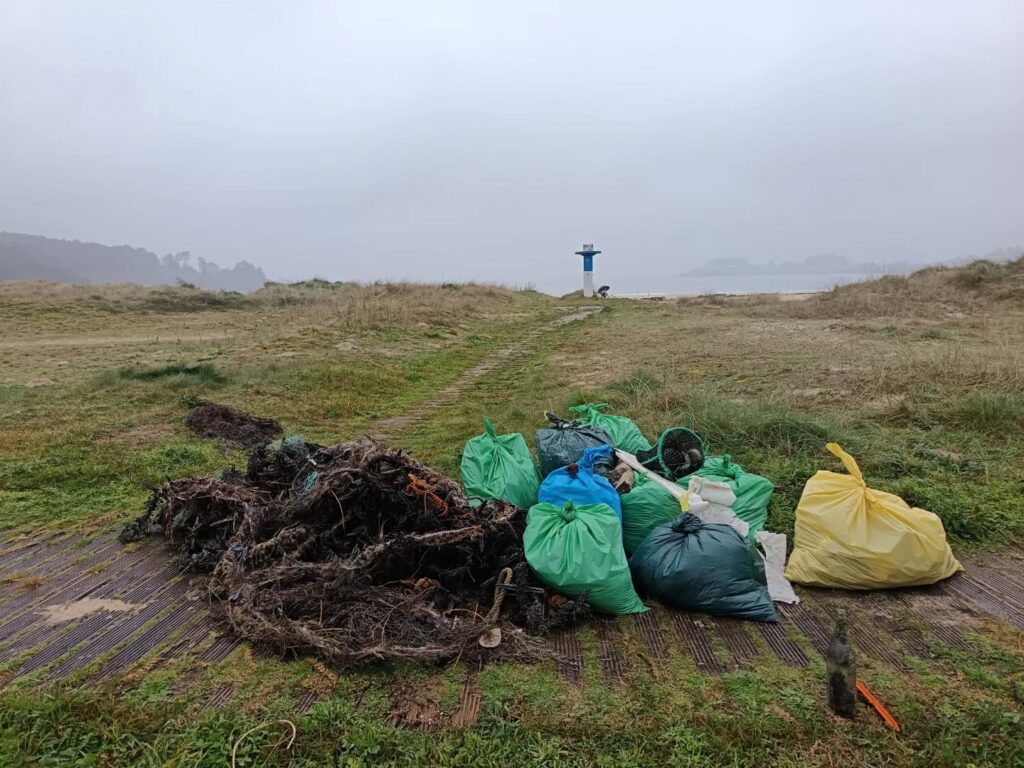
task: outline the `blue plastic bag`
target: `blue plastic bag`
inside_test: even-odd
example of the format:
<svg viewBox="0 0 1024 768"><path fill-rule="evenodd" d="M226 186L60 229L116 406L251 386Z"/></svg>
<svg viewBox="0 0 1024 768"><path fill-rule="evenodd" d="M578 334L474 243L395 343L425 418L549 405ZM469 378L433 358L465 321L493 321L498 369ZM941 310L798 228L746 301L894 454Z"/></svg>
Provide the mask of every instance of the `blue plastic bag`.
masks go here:
<svg viewBox="0 0 1024 768"><path fill-rule="evenodd" d="M578 462L551 472L541 484L538 496L539 503L548 503L560 507L570 500L576 505L587 504L605 504L612 508L621 521L622 513L620 497L609 481L594 472L595 463L610 463L613 450L612 445L602 445L586 449Z"/></svg>

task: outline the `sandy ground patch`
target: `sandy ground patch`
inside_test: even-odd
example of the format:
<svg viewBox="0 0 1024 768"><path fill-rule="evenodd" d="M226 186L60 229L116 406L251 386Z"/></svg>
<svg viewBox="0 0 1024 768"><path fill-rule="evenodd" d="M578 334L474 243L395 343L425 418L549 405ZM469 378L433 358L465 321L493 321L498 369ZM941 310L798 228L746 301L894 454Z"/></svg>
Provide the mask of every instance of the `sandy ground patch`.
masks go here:
<svg viewBox="0 0 1024 768"><path fill-rule="evenodd" d="M58 624L77 619L96 612L103 611L118 613L134 611L142 607L138 604L134 604L115 599L91 598L84 598L76 601L44 607L43 614L45 623L52 625Z"/></svg>
<svg viewBox="0 0 1024 768"><path fill-rule="evenodd" d="M201 342L231 338L234 334L228 332L208 331L203 333L189 334L176 334L172 332L161 334L126 336L84 336L86 335L48 337L44 336L28 339L0 340L0 349L19 349L41 347L94 347L138 344L181 343Z"/></svg>

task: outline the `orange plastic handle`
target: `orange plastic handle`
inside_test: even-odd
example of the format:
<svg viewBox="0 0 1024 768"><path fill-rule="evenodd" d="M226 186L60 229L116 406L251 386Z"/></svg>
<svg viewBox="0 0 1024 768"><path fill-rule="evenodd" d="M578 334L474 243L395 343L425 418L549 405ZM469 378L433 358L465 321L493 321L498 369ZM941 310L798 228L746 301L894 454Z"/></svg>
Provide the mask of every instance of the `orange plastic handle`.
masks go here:
<svg viewBox="0 0 1024 768"><path fill-rule="evenodd" d="M895 719L875 696L871 692L863 681L857 679L856 686L857 690L876 711L890 728L897 732L901 730L899 724Z"/></svg>

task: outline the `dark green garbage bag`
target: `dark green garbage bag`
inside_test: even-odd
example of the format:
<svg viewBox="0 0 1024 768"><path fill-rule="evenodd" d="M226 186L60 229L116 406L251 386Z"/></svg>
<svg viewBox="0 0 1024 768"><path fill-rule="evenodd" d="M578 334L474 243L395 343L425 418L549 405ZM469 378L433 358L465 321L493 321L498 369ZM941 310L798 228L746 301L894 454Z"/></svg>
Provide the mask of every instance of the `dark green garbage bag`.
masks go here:
<svg viewBox="0 0 1024 768"><path fill-rule="evenodd" d="M623 542L626 553L631 554L639 546L649 533L660 525L675 520L681 512L680 501L642 472L635 472L633 489L621 497L621 503L623 515Z"/></svg>
<svg viewBox="0 0 1024 768"><path fill-rule="evenodd" d="M578 415L578 420L581 424L598 428L607 433L615 447L624 451L635 454L639 451L651 449L651 444L632 420L627 417L605 413L609 406L607 403L589 403L571 407L568 412Z"/></svg>
<svg viewBox="0 0 1024 768"><path fill-rule="evenodd" d="M774 489L771 481L761 476L744 471L740 465L732 461L730 455L706 457L703 467L694 474L716 481L725 482L732 488L736 496L736 501L732 507L738 517L750 524L750 537L763 530L768 514L768 505Z"/></svg>
<svg viewBox="0 0 1024 768"><path fill-rule="evenodd" d="M536 433L536 446L542 478L557 469L578 462L581 458L586 448L608 444L614 445L610 436L604 431L596 427L583 425L579 422L563 420L552 414L548 414L548 419L553 423L551 427L539 429ZM601 469L594 467L600 475Z"/></svg>
<svg viewBox="0 0 1024 768"><path fill-rule="evenodd" d="M536 504L540 479L528 447L522 435L517 433L498 435L489 419L483 418L485 432L467 442L461 459L461 472L464 486L467 496L478 496L485 499L502 499L526 510Z"/></svg>
<svg viewBox="0 0 1024 768"><path fill-rule="evenodd" d="M637 587L671 606L709 614L765 621L778 621L777 615L767 589L763 560L755 548L729 524L705 524L695 515L683 513L675 521L658 526L640 545L629 560Z"/></svg>
<svg viewBox="0 0 1024 768"><path fill-rule="evenodd" d="M523 539L526 559L539 580L556 591L574 598L589 592L588 601L595 610L612 615L639 613L647 610L633 588L628 562L621 543L622 533L618 515L606 504L574 504L570 501L561 506L541 502L530 509Z"/></svg>

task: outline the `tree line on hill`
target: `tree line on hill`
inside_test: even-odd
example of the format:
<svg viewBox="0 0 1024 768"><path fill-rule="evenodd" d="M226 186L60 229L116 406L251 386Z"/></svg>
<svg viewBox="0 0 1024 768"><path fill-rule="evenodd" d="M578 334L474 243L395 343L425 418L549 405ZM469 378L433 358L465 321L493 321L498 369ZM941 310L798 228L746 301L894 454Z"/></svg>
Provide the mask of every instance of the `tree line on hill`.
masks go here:
<svg viewBox="0 0 1024 768"><path fill-rule="evenodd" d="M248 292L260 288L267 278L261 269L244 260L227 269L200 257L194 258L187 252L160 256L150 251L125 245L115 246L50 238L34 235L0 232L0 280L40 280L84 284L134 283L142 285L157 285L187 283L206 289Z"/></svg>

